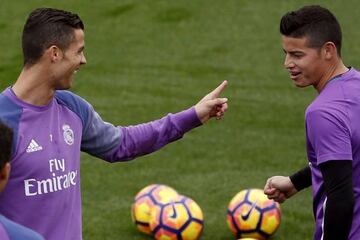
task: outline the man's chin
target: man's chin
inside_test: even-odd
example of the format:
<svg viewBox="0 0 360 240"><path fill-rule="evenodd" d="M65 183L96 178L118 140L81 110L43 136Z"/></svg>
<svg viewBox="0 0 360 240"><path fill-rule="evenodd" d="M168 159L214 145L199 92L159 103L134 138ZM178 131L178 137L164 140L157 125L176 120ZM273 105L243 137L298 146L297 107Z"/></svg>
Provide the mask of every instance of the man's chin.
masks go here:
<svg viewBox="0 0 360 240"><path fill-rule="evenodd" d="M61 85L56 87L56 90L67 90L71 88L72 87L72 83L67 84L69 85Z"/></svg>
<svg viewBox="0 0 360 240"><path fill-rule="evenodd" d="M68 90L72 87L60 87L62 88L58 88L55 90Z"/></svg>
<svg viewBox="0 0 360 240"><path fill-rule="evenodd" d="M309 84L307 84L300 82L294 82L294 85L299 88L304 88L309 86Z"/></svg>
<svg viewBox="0 0 360 240"><path fill-rule="evenodd" d="M73 84L73 80L74 80L72 76L71 78L64 81L58 84L58 87L57 85L56 90L67 90L71 88Z"/></svg>

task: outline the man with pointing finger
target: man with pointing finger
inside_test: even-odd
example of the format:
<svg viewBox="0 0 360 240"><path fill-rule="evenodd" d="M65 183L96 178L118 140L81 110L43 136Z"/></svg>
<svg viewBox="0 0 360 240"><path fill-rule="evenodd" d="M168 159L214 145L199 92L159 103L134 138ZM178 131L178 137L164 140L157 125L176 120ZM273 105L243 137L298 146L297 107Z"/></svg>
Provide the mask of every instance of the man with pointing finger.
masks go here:
<svg viewBox="0 0 360 240"><path fill-rule="evenodd" d="M42 234L46 240L82 240L80 177L80 150L109 162L126 161L155 151L167 144L179 139L188 131L203 124L211 118L221 119L228 107L226 98L218 98L227 85L227 81L222 82L218 87L189 109L173 114L169 114L159 120L128 127L117 126L104 122L89 103L75 94L67 91L72 85L74 75L86 61L85 54L84 25L78 15L62 10L47 8L35 9L29 16L23 30L22 41L24 64L22 71L13 86L7 88L0 95L0 119L13 129L14 135L11 163L12 171L7 187L0 197L0 210L1 214Z"/></svg>

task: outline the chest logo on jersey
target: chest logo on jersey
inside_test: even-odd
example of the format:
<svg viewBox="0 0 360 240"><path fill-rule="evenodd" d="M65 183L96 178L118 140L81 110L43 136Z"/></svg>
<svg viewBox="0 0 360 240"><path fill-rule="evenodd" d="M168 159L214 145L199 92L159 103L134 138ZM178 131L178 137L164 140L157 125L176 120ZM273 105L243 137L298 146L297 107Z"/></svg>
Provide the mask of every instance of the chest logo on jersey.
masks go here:
<svg viewBox="0 0 360 240"><path fill-rule="evenodd" d="M43 149L42 146L41 146L33 139L31 139L31 141L28 146L26 150L27 153L33 153L31 152L41 151Z"/></svg>
<svg viewBox="0 0 360 240"><path fill-rule="evenodd" d="M62 126L63 132L64 141L69 145L72 145L74 142L74 133L72 129L71 129L69 125L65 124Z"/></svg>

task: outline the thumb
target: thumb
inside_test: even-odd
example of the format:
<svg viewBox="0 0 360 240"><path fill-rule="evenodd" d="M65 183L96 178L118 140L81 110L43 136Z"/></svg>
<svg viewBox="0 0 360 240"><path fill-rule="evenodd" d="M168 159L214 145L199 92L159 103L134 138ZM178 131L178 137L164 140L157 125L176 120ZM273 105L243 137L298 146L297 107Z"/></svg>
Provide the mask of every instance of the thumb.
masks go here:
<svg viewBox="0 0 360 240"><path fill-rule="evenodd" d="M273 194L273 193L275 190L275 188L273 188L272 183L272 178L269 178L269 180L268 178L264 187L264 193L267 194Z"/></svg>
<svg viewBox="0 0 360 240"><path fill-rule="evenodd" d="M264 194L266 195L270 195L274 194L277 189L275 188L273 188L269 186L269 187L264 189Z"/></svg>
<svg viewBox="0 0 360 240"><path fill-rule="evenodd" d="M211 106L221 105L227 102L229 100L226 98L216 98L212 100L207 101L209 102L207 103Z"/></svg>

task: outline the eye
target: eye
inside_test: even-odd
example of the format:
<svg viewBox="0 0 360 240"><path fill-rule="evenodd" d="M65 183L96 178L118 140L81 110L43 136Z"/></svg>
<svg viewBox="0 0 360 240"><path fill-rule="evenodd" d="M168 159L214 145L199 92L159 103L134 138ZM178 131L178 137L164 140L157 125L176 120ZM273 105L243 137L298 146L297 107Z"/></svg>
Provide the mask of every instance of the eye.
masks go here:
<svg viewBox="0 0 360 240"><path fill-rule="evenodd" d="M292 53L293 57L298 58L300 58L304 56L304 54L300 52L296 52Z"/></svg>
<svg viewBox="0 0 360 240"><path fill-rule="evenodd" d="M84 47L80 47L82 48L79 48L78 52L76 53L81 54L84 52Z"/></svg>

